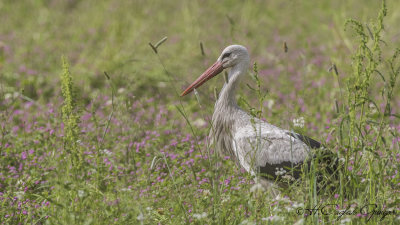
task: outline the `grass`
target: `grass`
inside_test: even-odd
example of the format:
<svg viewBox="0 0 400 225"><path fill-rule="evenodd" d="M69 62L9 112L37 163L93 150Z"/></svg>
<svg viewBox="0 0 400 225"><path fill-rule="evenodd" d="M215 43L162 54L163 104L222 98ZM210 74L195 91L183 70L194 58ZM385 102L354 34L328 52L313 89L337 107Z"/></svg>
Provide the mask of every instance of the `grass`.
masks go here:
<svg viewBox="0 0 400 225"><path fill-rule="evenodd" d="M7 224L311 224L395 224L400 222L400 167L399 56L400 36L397 29L400 19L399 2L388 0L385 7L378 1L277 1L273 2L153 1L13 1L6 0L0 3L0 101L0 224ZM338 155L342 164L337 191L316 194L315 175L321 166L317 160L312 164L313 172L304 175L302 181L281 190L282 195L276 197L255 191L252 177L234 164L232 159L219 155L206 145L215 98L214 92L222 86L224 76L211 80L198 90L198 94L182 98L177 95L214 60L225 46L235 43L243 44L249 48L254 69L243 82L237 96L243 108L275 125L300 132L318 140ZM327 204L335 204L326 208L329 215L314 209Z"/></svg>

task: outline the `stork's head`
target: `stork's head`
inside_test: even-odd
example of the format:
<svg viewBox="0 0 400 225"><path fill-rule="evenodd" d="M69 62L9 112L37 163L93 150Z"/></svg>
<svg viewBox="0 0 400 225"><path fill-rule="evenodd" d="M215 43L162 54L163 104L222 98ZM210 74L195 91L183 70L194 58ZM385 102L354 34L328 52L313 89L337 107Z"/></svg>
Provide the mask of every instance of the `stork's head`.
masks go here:
<svg viewBox="0 0 400 225"><path fill-rule="evenodd" d="M215 63L210 67L195 81L183 92L182 91L181 97L189 93L194 89L199 87L207 81L215 76L219 74L225 69L241 65L247 67L250 60L249 55L247 50L244 46L238 45L230 45L224 49L219 57Z"/></svg>
<svg viewBox="0 0 400 225"><path fill-rule="evenodd" d="M223 50L220 56L217 61L223 62L222 63L223 69L233 67L240 63L248 63L250 59L249 60L249 55L247 50L244 46L238 45L230 45Z"/></svg>

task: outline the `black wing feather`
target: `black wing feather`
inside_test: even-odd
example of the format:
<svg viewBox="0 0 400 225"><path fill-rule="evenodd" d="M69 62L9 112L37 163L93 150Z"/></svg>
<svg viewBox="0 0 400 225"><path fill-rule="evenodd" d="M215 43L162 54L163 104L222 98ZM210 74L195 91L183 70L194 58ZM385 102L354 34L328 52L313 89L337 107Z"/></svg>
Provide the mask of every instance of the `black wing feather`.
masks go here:
<svg viewBox="0 0 400 225"><path fill-rule="evenodd" d="M262 167L259 167L261 175L266 179L279 180L282 178L276 174L276 170L277 172L281 167L290 173L295 179L299 179L301 177L302 167L303 163L307 163L308 164L307 168L309 169L311 164L311 159L309 159L305 162L302 162L295 164L288 162L284 162L277 164L270 164L266 163L266 165ZM321 149L317 154L320 161L320 166L324 165L324 169L325 168L329 174L337 174L338 164L338 157L329 150L325 149ZM313 139L303 135L293 132L288 132L287 134L299 140L300 140L311 148L316 149L323 147L321 143ZM322 182L322 177L318 176L318 182ZM315 154L313 158L317 157Z"/></svg>
<svg viewBox="0 0 400 225"><path fill-rule="evenodd" d="M303 135L293 132L288 132L287 134L302 141L304 143L310 147L315 149L317 148L321 148L322 146L323 145L319 142L313 139Z"/></svg>

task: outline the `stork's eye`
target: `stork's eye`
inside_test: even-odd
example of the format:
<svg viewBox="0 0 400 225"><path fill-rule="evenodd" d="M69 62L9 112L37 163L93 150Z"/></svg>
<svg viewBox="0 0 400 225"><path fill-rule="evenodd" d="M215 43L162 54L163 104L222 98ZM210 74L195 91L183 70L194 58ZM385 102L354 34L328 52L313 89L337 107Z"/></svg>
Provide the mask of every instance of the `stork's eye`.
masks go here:
<svg viewBox="0 0 400 225"><path fill-rule="evenodd" d="M229 52L224 54L223 53L222 59L223 59L230 56L232 54Z"/></svg>

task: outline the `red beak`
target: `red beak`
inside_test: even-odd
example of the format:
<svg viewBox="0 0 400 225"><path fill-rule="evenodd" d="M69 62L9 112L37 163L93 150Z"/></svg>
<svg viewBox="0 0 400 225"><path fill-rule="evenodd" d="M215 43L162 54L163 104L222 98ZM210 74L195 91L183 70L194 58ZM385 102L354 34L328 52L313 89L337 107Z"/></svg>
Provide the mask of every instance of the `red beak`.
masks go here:
<svg viewBox="0 0 400 225"><path fill-rule="evenodd" d="M193 89L200 87L203 84L210 79L222 72L224 68L223 67L222 62L218 61L217 61L210 67L199 77L184 91L182 92L181 96L184 96L193 91Z"/></svg>

